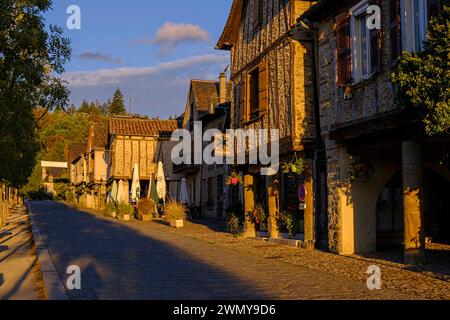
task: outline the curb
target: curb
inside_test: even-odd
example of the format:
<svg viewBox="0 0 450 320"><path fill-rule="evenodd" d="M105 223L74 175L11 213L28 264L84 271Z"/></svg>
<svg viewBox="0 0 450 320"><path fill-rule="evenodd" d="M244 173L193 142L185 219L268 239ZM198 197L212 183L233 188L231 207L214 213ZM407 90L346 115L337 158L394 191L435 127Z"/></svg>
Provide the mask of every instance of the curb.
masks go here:
<svg viewBox="0 0 450 320"><path fill-rule="evenodd" d="M41 272L43 278L48 300L70 300L70 299L64 285L57 272L47 246L44 239L41 234L37 223L34 215L28 202L26 202L26 205L30 219L33 237L35 244L38 261L40 266Z"/></svg>

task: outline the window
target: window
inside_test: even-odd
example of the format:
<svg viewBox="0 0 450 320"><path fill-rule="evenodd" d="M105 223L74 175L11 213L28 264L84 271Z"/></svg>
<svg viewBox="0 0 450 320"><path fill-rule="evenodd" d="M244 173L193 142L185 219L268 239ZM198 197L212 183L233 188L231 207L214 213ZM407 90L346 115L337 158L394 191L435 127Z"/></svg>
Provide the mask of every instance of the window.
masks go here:
<svg viewBox="0 0 450 320"><path fill-rule="evenodd" d="M239 87L239 96L240 118L241 127L247 122L255 120L266 115L268 107L268 63L265 61L260 63L258 67L254 69L249 73L243 76L243 80Z"/></svg>
<svg viewBox="0 0 450 320"><path fill-rule="evenodd" d="M368 2L364 1L353 8L351 10L350 28L351 44L352 73L353 82L358 82L368 77L372 74L371 65L371 46L370 31L367 27L367 14Z"/></svg>
<svg viewBox="0 0 450 320"><path fill-rule="evenodd" d="M249 75L248 83L249 83L249 109L250 114L248 120L252 120L258 118L259 116L259 68L254 69Z"/></svg>
<svg viewBox="0 0 450 320"><path fill-rule="evenodd" d="M402 37L402 47L409 52L415 52L423 50L427 32L428 24L432 17L438 13L440 8L440 0L401 0L401 9L402 17L401 21Z"/></svg>

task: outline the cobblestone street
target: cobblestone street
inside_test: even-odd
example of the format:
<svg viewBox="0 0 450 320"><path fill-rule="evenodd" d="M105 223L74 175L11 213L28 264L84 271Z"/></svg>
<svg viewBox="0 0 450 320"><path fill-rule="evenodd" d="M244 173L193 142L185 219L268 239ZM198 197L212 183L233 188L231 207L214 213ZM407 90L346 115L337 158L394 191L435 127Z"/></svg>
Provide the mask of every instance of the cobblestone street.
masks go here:
<svg viewBox="0 0 450 320"><path fill-rule="evenodd" d="M136 221L127 224L123 224L95 213L71 208L59 203L43 202L33 202L31 206L41 232L46 242L61 279L65 282L67 266L78 265L82 272L82 290L67 291L71 299L396 299L427 298L410 292L387 288L377 291L368 290L364 280L365 270L360 270L362 274L358 277L351 278L283 261L280 257L263 255L251 250L232 248L237 241L243 241L222 233L210 230L209 234L217 234L217 242L196 237L188 232L193 229L189 225L183 235L183 230L174 230L157 223L144 223ZM251 240L243 240L247 243L252 243L256 250L272 250L272 244ZM287 250L291 249L283 246L276 246Z"/></svg>

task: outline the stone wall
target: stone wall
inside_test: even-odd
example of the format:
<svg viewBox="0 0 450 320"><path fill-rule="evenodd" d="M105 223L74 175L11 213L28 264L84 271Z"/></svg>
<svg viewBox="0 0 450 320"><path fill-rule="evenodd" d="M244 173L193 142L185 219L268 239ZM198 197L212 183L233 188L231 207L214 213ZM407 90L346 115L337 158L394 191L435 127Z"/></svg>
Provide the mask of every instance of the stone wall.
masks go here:
<svg viewBox="0 0 450 320"><path fill-rule="evenodd" d="M329 247L331 251L346 254L373 251L376 241L376 226L371 222L370 232L366 230L365 236L357 233L364 229L364 221L358 221L358 216L370 212L369 218L376 218L373 200L377 198L378 193L389 179L387 176L394 174L394 168L387 169L385 165L380 164L376 171L381 175L385 169L383 177L373 177L379 183L365 190L366 193L362 193L357 190L363 186L354 186L346 185L346 180L348 176L348 167L352 160L352 156L347 151L345 144L340 144L335 141L330 140L330 131L337 127L352 123L356 123L396 109L394 92L390 77L393 69L390 54L389 23L388 0L379 0L382 11L381 54L381 71L353 86L353 99L344 101L344 88L337 87L336 46L336 40L334 32L335 22L334 17L348 10L359 1L348 1L346 6L342 6L339 12L335 12L335 16L329 17L320 23L319 32L319 86L321 131L326 146L328 178ZM370 208L355 208L354 202L365 203L370 203ZM357 198L352 198L349 194L353 191ZM354 243L358 240L362 243Z"/></svg>

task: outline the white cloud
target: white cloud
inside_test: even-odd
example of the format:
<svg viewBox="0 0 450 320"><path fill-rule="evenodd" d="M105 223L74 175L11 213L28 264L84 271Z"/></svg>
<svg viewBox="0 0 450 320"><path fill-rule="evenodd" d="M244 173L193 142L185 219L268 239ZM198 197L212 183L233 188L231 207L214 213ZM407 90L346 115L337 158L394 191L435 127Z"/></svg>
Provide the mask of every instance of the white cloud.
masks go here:
<svg viewBox="0 0 450 320"><path fill-rule="evenodd" d="M124 95L126 103L130 97L138 97L137 102L133 103L133 112L166 118L171 115L180 114L184 111L189 82L190 78L205 79L217 79L220 73L228 63L229 59L228 55L216 53L191 57L158 64L153 66L143 67L103 69L92 71L67 72L64 77L69 83L69 89L71 93L71 101L79 106L84 98L90 101L100 100L105 101L113 96L115 89L120 88Z"/></svg>
<svg viewBox="0 0 450 320"><path fill-rule="evenodd" d="M213 65L221 66L228 61L228 55L210 54L206 55L196 56L169 62L161 63L155 66L143 67L115 68L117 69L102 69L94 71L89 71L69 72L64 75L64 79L68 81L72 87L81 87L102 85L109 84L117 84L127 78L133 77L157 75L166 72L180 71L197 66L201 71L202 65L208 66Z"/></svg>
<svg viewBox="0 0 450 320"><path fill-rule="evenodd" d="M133 44L148 45L156 44L160 46L160 55L165 55L171 52L179 45L186 42L206 42L209 40L210 36L209 32L197 25L186 23L179 23L167 22L158 29L154 38L145 38L132 41Z"/></svg>

